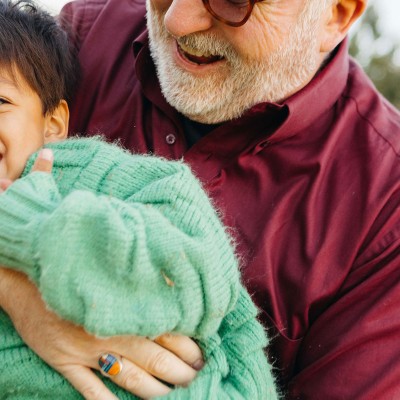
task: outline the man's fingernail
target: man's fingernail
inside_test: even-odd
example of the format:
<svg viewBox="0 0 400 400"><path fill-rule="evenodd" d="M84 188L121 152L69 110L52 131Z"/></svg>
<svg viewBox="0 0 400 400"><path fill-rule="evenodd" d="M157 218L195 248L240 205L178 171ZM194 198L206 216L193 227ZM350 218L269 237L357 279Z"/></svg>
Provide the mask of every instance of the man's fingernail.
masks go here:
<svg viewBox="0 0 400 400"><path fill-rule="evenodd" d="M50 149L45 148L41 150L39 154L39 157L44 160L51 161L53 160L53 153L51 149Z"/></svg>
<svg viewBox="0 0 400 400"><path fill-rule="evenodd" d="M192 364L192 366L195 370L200 371L204 366L204 361L201 359L200 359L196 361Z"/></svg>

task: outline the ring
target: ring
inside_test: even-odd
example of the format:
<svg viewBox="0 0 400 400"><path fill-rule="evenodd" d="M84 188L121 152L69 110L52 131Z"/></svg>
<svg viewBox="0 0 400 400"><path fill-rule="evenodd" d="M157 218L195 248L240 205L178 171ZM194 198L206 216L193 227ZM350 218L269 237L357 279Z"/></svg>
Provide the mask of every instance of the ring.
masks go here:
<svg viewBox="0 0 400 400"><path fill-rule="evenodd" d="M122 361L121 359L111 354L105 353L106 354L102 354L99 358L98 363L100 367L100 372L104 375L108 377L112 376L113 377L114 377L119 374L122 370L123 366Z"/></svg>

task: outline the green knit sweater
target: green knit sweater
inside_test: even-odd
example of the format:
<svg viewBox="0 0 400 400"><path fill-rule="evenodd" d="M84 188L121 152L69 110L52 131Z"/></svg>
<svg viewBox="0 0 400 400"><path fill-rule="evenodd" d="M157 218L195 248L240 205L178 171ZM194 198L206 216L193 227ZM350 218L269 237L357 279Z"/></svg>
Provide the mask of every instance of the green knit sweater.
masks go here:
<svg viewBox="0 0 400 400"><path fill-rule="evenodd" d="M238 265L229 238L201 186L184 164L149 156L131 155L116 146L106 144L98 139L72 139L51 145L55 156L53 174L37 173L27 174L32 165L31 159L22 178L13 184L0 198L0 264L26 273L38 287L49 307L64 318L83 326L91 333L102 336L132 334L154 337L166 332L177 332L196 338L201 345L207 364L188 388L177 388L166 399L277 399L271 368L262 350L268 343L263 329L256 318L257 311L249 296L240 284ZM61 376L46 365L24 344L6 315L0 312L0 399L81 399L80 395ZM120 399L130 399L134 397L104 378L105 382Z"/></svg>

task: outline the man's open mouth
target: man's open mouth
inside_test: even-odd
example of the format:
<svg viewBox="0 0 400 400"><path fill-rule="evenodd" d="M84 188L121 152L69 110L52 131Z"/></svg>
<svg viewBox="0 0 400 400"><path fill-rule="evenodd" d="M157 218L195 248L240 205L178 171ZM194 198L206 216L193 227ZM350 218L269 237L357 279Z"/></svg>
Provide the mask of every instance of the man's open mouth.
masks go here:
<svg viewBox="0 0 400 400"><path fill-rule="evenodd" d="M184 44L178 44L178 50L181 55L185 58L191 62L201 65L202 64L210 64L219 61L223 59L223 57L219 55L214 55L210 53L206 52L203 52L192 49L187 48Z"/></svg>

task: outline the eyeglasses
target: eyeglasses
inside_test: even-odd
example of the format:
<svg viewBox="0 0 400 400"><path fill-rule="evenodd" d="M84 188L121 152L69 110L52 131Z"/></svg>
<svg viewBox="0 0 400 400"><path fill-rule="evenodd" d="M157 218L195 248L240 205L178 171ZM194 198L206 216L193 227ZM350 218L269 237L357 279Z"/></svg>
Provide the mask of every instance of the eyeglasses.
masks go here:
<svg viewBox="0 0 400 400"><path fill-rule="evenodd" d="M261 0L202 0L205 7L212 16L218 20L230 26L238 27L244 24L249 18L256 2L263 1Z"/></svg>

